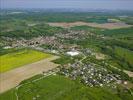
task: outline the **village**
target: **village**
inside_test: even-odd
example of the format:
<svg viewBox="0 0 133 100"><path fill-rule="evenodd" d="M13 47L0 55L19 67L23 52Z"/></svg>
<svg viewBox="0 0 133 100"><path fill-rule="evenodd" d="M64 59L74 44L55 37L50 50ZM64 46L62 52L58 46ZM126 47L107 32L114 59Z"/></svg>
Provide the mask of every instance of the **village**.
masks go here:
<svg viewBox="0 0 133 100"><path fill-rule="evenodd" d="M82 48L78 45L74 43L75 44L68 43L65 41L73 39L76 40L84 39L88 36L92 36L95 34L88 32L89 33L85 33L85 31L75 31L69 30L65 32L67 33L59 33L58 35L52 36L41 36L36 38L28 39L30 40L23 39L23 38L19 40L8 38L2 37L7 41L6 45L7 44L4 48L4 49L15 48L31 48L37 50L54 54L61 56L62 55L68 56L73 59L75 56L79 56L81 57L80 61L79 59L75 59L73 63L69 63L65 65L61 65L60 68L59 74L65 75L65 76L75 80L79 79L81 83L86 84L86 85L91 87L95 86L99 86L101 87L105 86L113 88L116 88L116 84L125 84L126 86L127 82L126 81L122 81L120 75L112 73L113 72L109 71L104 67L95 63L89 62L89 64L84 63L83 60L87 58L85 57L96 57L94 58L98 60L102 60L106 59L105 55L101 53L98 53L93 50L90 48ZM102 38L106 38L104 37L99 35L95 35L95 37Z"/></svg>
<svg viewBox="0 0 133 100"><path fill-rule="evenodd" d="M76 62L74 63L69 66L71 68L69 69L66 68L66 70L63 66L60 73L66 76L67 77L69 77L73 79L73 80L77 80L79 77L80 82L87 85L91 87L96 86L102 86L100 87L106 86L114 88L116 88L116 84L120 82L119 80L121 80L120 76L112 73L109 73L106 69L101 67L97 67L95 64L91 64L91 63L87 65L86 64L82 64L78 62Z"/></svg>

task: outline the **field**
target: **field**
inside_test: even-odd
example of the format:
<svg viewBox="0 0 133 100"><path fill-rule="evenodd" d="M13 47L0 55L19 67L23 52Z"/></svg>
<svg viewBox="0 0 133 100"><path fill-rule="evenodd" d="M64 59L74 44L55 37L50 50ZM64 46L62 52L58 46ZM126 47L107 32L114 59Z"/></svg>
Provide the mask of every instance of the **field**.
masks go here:
<svg viewBox="0 0 133 100"><path fill-rule="evenodd" d="M55 64L50 61L54 60L58 58L58 56L52 56L50 57L45 59L29 64L22 66L18 68L14 69L11 70L0 74L0 85L1 85L0 89L0 93L2 93L10 89L15 87L16 86L22 81L29 78L34 76L35 75L39 74L45 71L51 70L57 67L58 65L59 64Z"/></svg>
<svg viewBox="0 0 133 100"><path fill-rule="evenodd" d="M107 36L111 36L115 38L117 38L122 37L120 38L125 37L131 37L129 38L133 37L133 33L132 35L133 31L133 27L128 27L130 28L122 28L118 29L106 30L100 32L100 34L103 34Z"/></svg>
<svg viewBox="0 0 133 100"><path fill-rule="evenodd" d="M59 23L55 22L57 23L47 23L51 26L54 26L59 27L68 28L76 26L85 26L86 25L87 26L100 28L111 29L115 29L124 28L131 27L131 25L128 25L124 23L101 23L103 24L95 23L91 23L87 22L89 23L85 22L80 22L66 23Z"/></svg>
<svg viewBox="0 0 133 100"><path fill-rule="evenodd" d="M16 100L15 93L16 92L18 96L18 99L23 100L33 100L33 98L36 98L38 100L122 100L117 95L110 92L103 88L93 88L87 87L81 84L76 81L72 81L69 79L62 76L57 75L55 76L52 75L42 79L35 82L33 82L33 78L35 80L36 78L43 77L42 75L38 75L26 81L26 82L30 82L29 84L25 84L26 83L24 82L20 84L24 84L20 88L19 86L18 90L13 89L4 93L0 95L0 99L3 100ZM128 100L130 100L129 98Z"/></svg>
<svg viewBox="0 0 133 100"><path fill-rule="evenodd" d="M23 49L25 50L21 50L13 53L6 54L1 56L0 55L1 65L0 73L2 73L10 70L16 68L30 63L35 62L48 57L51 55L47 54L46 54L38 51L26 49Z"/></svg>
<svg viewBox="0 0 133 100"><path fill-rule="evenodd" d="M115 53L122 58L126 60L126 62L127 62L133 66L133 52L127 49L122 48L120 47L116 47L115 49Z"/></svg>

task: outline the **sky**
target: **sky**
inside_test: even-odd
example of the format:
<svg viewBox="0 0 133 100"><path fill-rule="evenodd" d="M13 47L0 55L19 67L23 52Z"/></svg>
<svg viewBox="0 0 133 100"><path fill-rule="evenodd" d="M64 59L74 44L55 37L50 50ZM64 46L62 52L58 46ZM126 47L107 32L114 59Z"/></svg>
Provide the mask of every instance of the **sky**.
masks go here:
<svg viewBox="0 0 133 100"><path fill-rule="evenodd" d="M117 10L115 9L124 10L133 10L133 0L0 0L1 9L2 8L75 8L90 9L108 9Z"/></svg>

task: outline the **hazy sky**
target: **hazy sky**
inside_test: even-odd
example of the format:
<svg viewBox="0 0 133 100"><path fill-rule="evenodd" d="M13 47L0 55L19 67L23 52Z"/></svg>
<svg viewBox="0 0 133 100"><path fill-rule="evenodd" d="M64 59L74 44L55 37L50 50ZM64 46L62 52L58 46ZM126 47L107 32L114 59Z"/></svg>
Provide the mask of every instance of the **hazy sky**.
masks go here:
<svg viewBox="0 0 133 100"><path fill-rule="evenodd" d="M133 0L0 0L1 4L1 8L80 8L101 9L120 9L129 10L133 10Z"/></svg>

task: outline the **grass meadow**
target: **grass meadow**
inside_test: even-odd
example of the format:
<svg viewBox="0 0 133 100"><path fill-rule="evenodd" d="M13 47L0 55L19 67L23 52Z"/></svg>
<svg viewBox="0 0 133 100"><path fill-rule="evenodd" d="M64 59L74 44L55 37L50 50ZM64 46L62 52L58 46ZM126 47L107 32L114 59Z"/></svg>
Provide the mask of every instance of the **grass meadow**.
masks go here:
<svg viewBox="0 0 133 100"><path fill-rule="evenodd" d="M35 82L34 83L32 79L36 79L34 77L26 81L31 82L28 84L26 84L20 87L19 88L18 90L12 89L0 95L0 99L3 100L16 100L15 93L15 91L18 95L18 99L21 100L33 100L33 98L37 100L121 100L118 96L103 88L97 88L99 87L92 88L85 86L82 84L76 81L73 81L68 78L63 77L65 76L56 75L52 75L42 79ZM24 82L20 83L23 84ZM42 77L41 75L40 77Z"/></svg>

